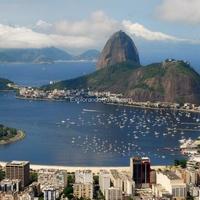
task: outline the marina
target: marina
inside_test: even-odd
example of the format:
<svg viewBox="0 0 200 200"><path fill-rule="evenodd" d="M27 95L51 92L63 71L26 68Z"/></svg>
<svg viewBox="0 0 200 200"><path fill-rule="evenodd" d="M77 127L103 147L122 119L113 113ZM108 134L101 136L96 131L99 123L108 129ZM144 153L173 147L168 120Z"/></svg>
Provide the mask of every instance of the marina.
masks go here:
<svg viewBox="0 0 200 200"><path fill-rule="evenodd" d="M150 158L152 165L171 165L175 159L181 159L185 158L178 149L180 145L179 140L191 138L192 140L198 138L200 126L198 120L199 116L193 112L173 110L157 109L150 109L111 105L100 103L90 102L92 103L60 102L35 101L16 99L14 93L0 93L0 115L1 123L7 126L16 128L25 131L26 135L24 139L8 145L0 146L1 158L2 161L18 160L29 160L33 164L79 166L127 166L131 156L146 156ZM46 65L45 70L45 78L50 73L48 82L53 79L54 68L51 65L52 71ZM14 82L26 85L22 82L23 78L14 76L19 79ZM15 73L24 77L23 73L24 67L22 66L21 71ZM38 85L32 81L39 79L32 77L29 84ZM32 69L38 72L41 66L33 66ZM73 70L73 66L64 69L61 65L62 70L66 70L70 73L69 69ZM12 71L10 65L5 74ZM88 71L84 67L82 71ZM32 73L35 76L39 73ZM170 148L170 150L165 150L165 148ZM55 65L58 69L59 64Z"/></svg>

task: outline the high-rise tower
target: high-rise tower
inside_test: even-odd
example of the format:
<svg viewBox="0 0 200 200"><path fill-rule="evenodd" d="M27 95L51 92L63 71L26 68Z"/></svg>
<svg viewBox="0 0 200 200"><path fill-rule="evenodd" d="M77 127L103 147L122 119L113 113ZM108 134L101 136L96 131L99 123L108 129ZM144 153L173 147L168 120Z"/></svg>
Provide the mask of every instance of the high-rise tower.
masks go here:
<svg viewBox="0 0 200 200"><path fill-rule="evenodd" d="M21 181L21 183L22 187L23 187L29 184L30 180L30 166L28 161L13 161L6 164L6 178L9 179L20 179Z"/></svg>
<svg viewBox="0 0 200 200"><path fill-rule="evenodd" d="M132 178L135 182L135 187L138 188L149 188L150 186L150 159L147 157L131 157L130 160L130 166L131 176Z"/></svg>

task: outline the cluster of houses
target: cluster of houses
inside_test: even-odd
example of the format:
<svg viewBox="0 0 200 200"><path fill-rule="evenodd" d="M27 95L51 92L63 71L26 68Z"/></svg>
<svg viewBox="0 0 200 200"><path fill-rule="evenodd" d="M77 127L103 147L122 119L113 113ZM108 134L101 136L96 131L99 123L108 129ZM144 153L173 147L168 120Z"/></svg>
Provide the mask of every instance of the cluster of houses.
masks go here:
<svg viewBox="0 0 200 200"><path fill-rule="evenodd" d="M200 110L200 106L195 106L197 105L189 103L185 103L181 106L179 103L165 102L152 102L148 101L144 102L137 102L132 100L132 98L124 98L122 94L114 94L108 91L109 92L100 92L81 89L81 90L77 89L71 90L61 90L55 89L51 91L46 91L36 88L36 89L31 87L25 88L27 87L20 87L19 89L19 93L16 97L20 98L38 100L60 101L67 101L79 103L86 102L100 102L114 104L121 104L125 105L142 107L149 108L164 108L177 109L181 109L189 111L195 111L199 112Z"/></svg>

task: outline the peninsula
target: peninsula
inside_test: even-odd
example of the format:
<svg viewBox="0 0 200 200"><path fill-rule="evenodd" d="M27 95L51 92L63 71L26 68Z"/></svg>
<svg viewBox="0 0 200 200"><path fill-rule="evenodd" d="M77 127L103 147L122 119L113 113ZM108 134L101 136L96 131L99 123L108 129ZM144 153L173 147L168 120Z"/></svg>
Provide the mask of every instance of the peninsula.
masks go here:
<svg viewBox="0 0 200 200"><path fill-rule="evenodd" d="M17 141L23 139L25 136L25 132L24 132L20 130L18 130L14 128L5 127L4 125L0 124L0 145L2 145Z"/></svg>

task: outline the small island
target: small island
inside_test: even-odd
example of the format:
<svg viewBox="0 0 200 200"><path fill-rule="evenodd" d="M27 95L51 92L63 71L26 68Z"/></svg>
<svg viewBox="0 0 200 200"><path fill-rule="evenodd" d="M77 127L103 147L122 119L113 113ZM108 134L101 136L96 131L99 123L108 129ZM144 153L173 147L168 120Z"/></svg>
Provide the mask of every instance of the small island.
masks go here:
<svg viewBox="0 0 200 200"><path fill-rule="evenodd" d="M25 136L25 132L24 132L20 130L18 130L14 128L10 128L5 126L1 124L0 125L0 145L8 144L9 143L19 140L23 139Z"/></svg>

